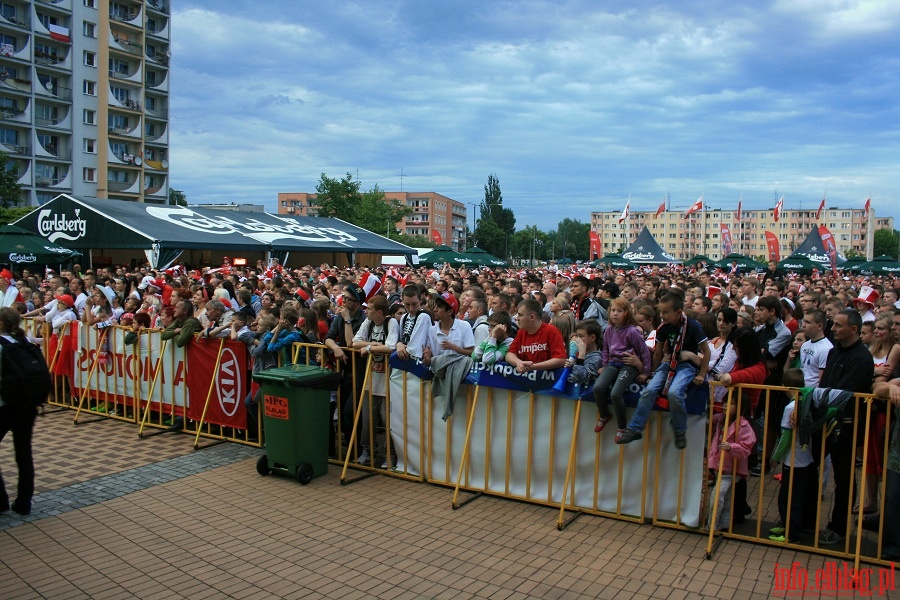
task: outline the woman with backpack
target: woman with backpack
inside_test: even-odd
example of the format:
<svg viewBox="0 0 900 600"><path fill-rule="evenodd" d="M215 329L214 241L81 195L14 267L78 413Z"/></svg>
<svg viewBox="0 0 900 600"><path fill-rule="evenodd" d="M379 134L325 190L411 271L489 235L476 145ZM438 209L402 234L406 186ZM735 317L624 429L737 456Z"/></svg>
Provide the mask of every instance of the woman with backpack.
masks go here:
<svg viewBox="0 0 900 600"><path fill-rule="evenodd" d="M8 432L12 432L18 475L17 498L11 505L0 473L0 514L10 509L22 515L30 515L34 486L34 470L31 439L38 405L35 401L42 389L44 401L50 386L50 377L40 351L26 340L24 330L20 328L21 318L17 311L9 307L0 309L0 442ZM42 367L38 376L43 382L30 383L30 379L14 383L11 375L3 371L2 366L20 363L15 370L27 374L31 372L26 363L23 368L22 362L32 362L39 361L36 367ZM16 353L23 360L14 360L12 347L22 343L21 351ZM34 394L11 391L16 388L22 389L25 384ZM8 353L4 360L3 353Z"/></svg>

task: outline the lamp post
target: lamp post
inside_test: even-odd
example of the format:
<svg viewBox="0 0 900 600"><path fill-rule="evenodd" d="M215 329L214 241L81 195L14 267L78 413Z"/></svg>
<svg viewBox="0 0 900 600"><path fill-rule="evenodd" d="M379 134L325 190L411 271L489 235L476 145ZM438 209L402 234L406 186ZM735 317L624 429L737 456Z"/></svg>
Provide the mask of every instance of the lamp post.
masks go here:
<svg viewBox="0 0 900 600"><path fill-rule="evenodd" d="M475 232L477 227L477 217L478 203L470 202L466 203L474 207L473 216L472 242L472 246L477 246L477 240L475 236Z"/></svg>

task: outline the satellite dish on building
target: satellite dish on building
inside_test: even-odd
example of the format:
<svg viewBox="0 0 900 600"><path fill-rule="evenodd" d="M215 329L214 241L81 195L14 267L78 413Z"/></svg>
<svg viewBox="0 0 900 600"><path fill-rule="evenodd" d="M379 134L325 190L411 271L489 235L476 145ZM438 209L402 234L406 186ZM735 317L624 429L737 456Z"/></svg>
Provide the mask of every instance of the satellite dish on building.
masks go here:
<svg viewBox="0 0 900 600"><path fill-rule="evenodd" d="M134 164L138 166L142 165L143 161L141 157L140 156L136 156L133 160Z"/></svg>
<svg viewBox="0 0 900 600"><path fill-rule="evenodd" d="M168 169L169 164L167 160L162 160L161 163L162 168L164 169Z"/></svg>

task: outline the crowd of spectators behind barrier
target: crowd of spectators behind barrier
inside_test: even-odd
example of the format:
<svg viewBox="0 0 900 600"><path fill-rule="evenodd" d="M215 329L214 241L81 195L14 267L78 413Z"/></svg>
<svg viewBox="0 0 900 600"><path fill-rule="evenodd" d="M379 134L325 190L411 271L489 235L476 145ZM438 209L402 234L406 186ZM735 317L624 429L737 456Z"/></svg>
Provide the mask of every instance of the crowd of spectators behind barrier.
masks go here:
<svg viewBox="0 0 900 600"><path fill-rule="evenodd" d="M180 347L200 337L228 337L250 345L254 372L272 367L295 341L323 345L326 368L348 360L347 347L372 355L374 415L383 420L385 356L391 352L442 369L457 355L488 363L505 360L520 372L571 367L571 377L587 390L597 380L598 436L614 417L617 425L616 444L639 440L654 403L670 409L676 448L685 447L685 394L710 379L726 385L753 383L783 387L784 393L772 394L768 419L757 390L743 395L741 427L736 428L735 415L720 415L726 388L717 386L710 412L721 441L710 453L710 468L721 451L738 460L736 473L728 472L724 493L735 493L734 514L723 515L713 526L742 521L753 509L747 504L746 477L766 475L773 467L758 458L772 456L782 428L789 430L798 395L784 387L784 378L805 388L830 387L889 398L868 422L850 406L842 416L844 432L869 431L869 464L864 466L865 503L853 509L864 511L870 523L878 506L878 479L887 477L886 506L900 506L900 436L894 435L885 457L883 433L900 398L900 279L827 272L813 276L781 273L773 261L763 273L696 267L647 267L627 272L578 266L517 269L431 267L339 268L326 265L284 268L276 261L251 268L232 267L227 260L220 269L193 270L182 265L164 270L106 267L84 270L78 265L60 272L0 272L0 298L19 313L49 322L57 335L66 322L77 319L92 327L156 328ZM854 484L851 434L825 442L836 492L832 519L818 537L822 544L839 544L849 533L845 506ZM352 429L353 392L359 388L346 368L342 396L335 399L346 439ZM887 514L884 523L884 558L900 557L900 515ZM625 418L622 394L633 381L646 385L630 422ZM813 451L800 483L816 481L826 470ZM256 428L258 393L245 399L252 428ZM362 443L359 462L374 462L376 450ZM763 427L770 427L769 447L760 452ZM320 353L303 352L303 362L318 362ZM55 371L62 376L72 363L62 360ZM382 467L389 468L392 457L386 457Z"/></svg>

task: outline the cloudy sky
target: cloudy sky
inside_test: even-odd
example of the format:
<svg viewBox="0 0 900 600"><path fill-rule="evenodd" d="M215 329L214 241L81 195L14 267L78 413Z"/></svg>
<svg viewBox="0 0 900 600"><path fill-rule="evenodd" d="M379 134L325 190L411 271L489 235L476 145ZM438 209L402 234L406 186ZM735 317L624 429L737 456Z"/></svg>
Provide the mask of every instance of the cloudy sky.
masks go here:
<svg viewBox="0 0 900 600"><path fill-rule="evenodd" d="M565 216L586 222L593 210L621 210L630 193L633 210L654 210L668 192L673 208L685 209L702 193L709 207L734 209L742 193L745 208L771 208L782 194L787 208L816 208L824 193L830 206L861 206L870 194L876 212L900 218L900 55L897 51L900 7L898 0L785 0L742 2L710 0L599 2L586 0L298 2L294 0L173 0L171 185L186 192L191 203L262 203L274 212L277 192L313 191L321 173L334 177L357 172L364 189L400 190L409 191L434 191L463 202L480 202L489 173L497 173L505 203L516 212L518 227L534 224L549 231Z"/></svg>

